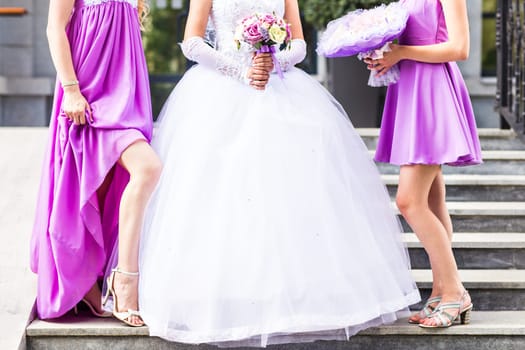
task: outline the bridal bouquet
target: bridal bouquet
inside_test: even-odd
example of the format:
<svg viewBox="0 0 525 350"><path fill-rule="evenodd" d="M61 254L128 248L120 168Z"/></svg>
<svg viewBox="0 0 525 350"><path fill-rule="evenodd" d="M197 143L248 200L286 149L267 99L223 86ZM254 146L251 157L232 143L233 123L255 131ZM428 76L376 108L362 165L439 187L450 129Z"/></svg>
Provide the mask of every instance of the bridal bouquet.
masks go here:
<svg viewBox="0 0 525 350"><path fill-rule="evenodd" d="M280 77L283 78L282 70L275 56L276 47L280 48L283 45L290 46L291 38L290 24L286 23L283 19L278 17L274 14L260 14L256 13L243 19L237 27L235 33L234 39L239 50L242 43L246 43L254 50L258 53L270 53L272 57L276 70Z"/></svg>
<svg viewBox="0 0 525 350"><path fill-rule="evenodd" d="M403 5L399 2L395 2L388 5L383 5L367 10L360 9L350 12L346 15L330 22L320 39L317 50L318 54L328 57L338 57L357 55L359 59L368 58L381 58L383 53L389 51L389 43L398 37L405 29L409 14ZM377 78L376 72L372 72L369 82L370 86L382 86L397 82L399 75L397 64L381 77Z"/></svg>

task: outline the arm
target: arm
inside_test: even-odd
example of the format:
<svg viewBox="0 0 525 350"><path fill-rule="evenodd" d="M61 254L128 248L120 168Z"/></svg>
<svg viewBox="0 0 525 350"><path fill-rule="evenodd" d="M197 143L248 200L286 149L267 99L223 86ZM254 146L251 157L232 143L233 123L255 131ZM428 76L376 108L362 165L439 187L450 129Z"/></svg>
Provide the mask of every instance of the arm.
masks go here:
<svg viewBox="0 0 525 350"><path fill-rule="evenodd" d="M284 17L285 21L291 25L291 29L292 39L299 39L304 40L304 36L303 34L299 8L297 0L285 0L285 13Z"/></svg>
<svg viewBox="0 0 525 350"><path fill-rule="evenodd" d="M440 63L445 62L466 60L468 58L470 42L469 41L469 28L466 3L466 0L441 0L446 22L449 40L446 42L432 45L420 46L400 46L400 55L401 59L408 59L430 63Z"/></svg>
<svg viewBox="0 0 525 350"><path fill-rule="evenodd" d="M284 18L291 26L292 41L289 49L281 51L276 54L276 57L283 71L286 71L297 64L303 61L306 55L306 44L303 34L299 8L297 0L285 0L285 14Z"/></svg>
<svg viewBox="0 0 525 350"><path fill-rule="evenodd" d="M185 30L184 41L181 45L182 51L187 58L202 65L216 70L223 74L234 78L241 81L248 82L255 88L260 90L264 89L269 78L268 72L260 67L246 67L241 63L223 54L212 48L204 42L203 38L205 34L208 18L212 4L212 0L194 0L190 2L190 7L186 26Z"/></svg>
<svg viewBox="0 0 525 350"><path fill-rule="evenodd" d="M47 35L52 59L60 82L67 85L63 87L64 91L64 98L62 108L67 116L77 124L86 124L85 111L88 111L88 116L92 122L92 118L89 105L80 92L79 86L77 82L77 78L73 65L70 44L65 29L69 21L74 5L74 0L50 0L47 30Z"/></svg>
<svg viewBox="0 0 525 350"><path fill-rule="evenodd" d="M380 75L401 60L406 59L429 63L439 63L464 60L468 58L469 48L470 44L469 39L469 28L466 3L466 0L440 0L443 8L449 38L447 42L429 45L414 46L400 45L391 45L392 51L385 53L383 59L375 60L365 60L369 65L370 69L381 71Z"/></svg>

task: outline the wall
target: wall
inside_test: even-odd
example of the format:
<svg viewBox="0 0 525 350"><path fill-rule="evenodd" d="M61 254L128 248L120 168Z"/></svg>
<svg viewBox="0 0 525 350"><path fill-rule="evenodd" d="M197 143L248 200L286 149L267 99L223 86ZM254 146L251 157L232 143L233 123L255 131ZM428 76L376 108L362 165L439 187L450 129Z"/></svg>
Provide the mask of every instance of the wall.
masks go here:
<svg viewBox="0 0 525 350"><path fill-rule="evenodd" d="M48 1L40 0L0 0L0 7L23 7L28 10L28 14L23 16L0 17L0 126L30 126L47 125L50 112L50 100L53 90L55 72L52 65L45 35L45 29L47 18Z"/></svg>

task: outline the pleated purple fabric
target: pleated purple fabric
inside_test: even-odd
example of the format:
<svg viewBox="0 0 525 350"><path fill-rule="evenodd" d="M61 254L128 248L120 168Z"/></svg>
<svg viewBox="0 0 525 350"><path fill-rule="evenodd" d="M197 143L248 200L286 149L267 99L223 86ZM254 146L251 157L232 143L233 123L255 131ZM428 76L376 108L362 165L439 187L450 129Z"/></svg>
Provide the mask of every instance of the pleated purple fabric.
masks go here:
<svg viewBox="0 0 525 350"><path fill-rule="evenodd" d="M50 135L43 167L31 245L31 269L38 274L37 306L39 318L53 318L61 316L77 304L103 273L117 238L118 226L118 210L122 192L129 180L127 172L116 163L125 149L138 140L150 141L152 134L152 117L148 75L141 40L137 10L130 2L105 0L94 4L77 0L67 31L71 47L73 61L82 92L90 104L93 112L94 122L84 126L73 125L61 110L63 91L58 82L55 91L54 105L50 123ZM96 192L108 174L112 180L104 202L104 210L101 214Z"/></svg>
<svg viewBox="0 0 525 350"><path fill-rule="evenodd" d="M400 80L388 88L378 144L375 159L381 162L386 162L398 165L417 164L444 164L456 166L478 164L482 162L480 147L474 115L469 95L460 71L455 62L432 64L406 60L399 62ZM448 41L448 36L442 7L440 0L401 0L410 12L406 29L398 41L404 45L425 45Z"/></svg>

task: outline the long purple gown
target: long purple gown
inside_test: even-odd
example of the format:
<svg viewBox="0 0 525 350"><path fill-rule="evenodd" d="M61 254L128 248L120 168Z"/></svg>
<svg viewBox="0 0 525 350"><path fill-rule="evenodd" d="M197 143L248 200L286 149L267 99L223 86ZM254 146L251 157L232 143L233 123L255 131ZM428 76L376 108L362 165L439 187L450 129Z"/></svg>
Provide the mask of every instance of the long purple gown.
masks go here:
<svg viewBox="0 0 525 350"><path fill-rule="evenodd" d="M457 166L478 164L482 162L479 141L471 101L459 68L455 62L435 64L404 60L399 63L400 78L397 84L389 86L387 93L380 134L375 159L381 162L386 162L398 165L419 164L444 164ZM403 45L427 45L448 41L448 36L442 7L440 0L401 0L410 12L406 28L398 42Z"/></svg>
<svg viewBox="0 0 525 350"><path fill-rule="evenodd" d="M74 11L66 30L70 42L74 66L82 93L90 104L93 112L94 122L84 126L73 125L61 110L63 91L59 83L56 87L54 105L50 123L50 136L43 167L31 245L31 269L38 274L37 306L39 318L52 318L61 316L77 304L103 273L116 240L118 229L118 210L122 192L129 179L127 172L116 163L124 150L135 141L142 140L150 141L152 134L152 118L148 74L141 41L139 24L135 0L76 0ZM108 174L112 180L101 213L96 192Z"/></svg>

